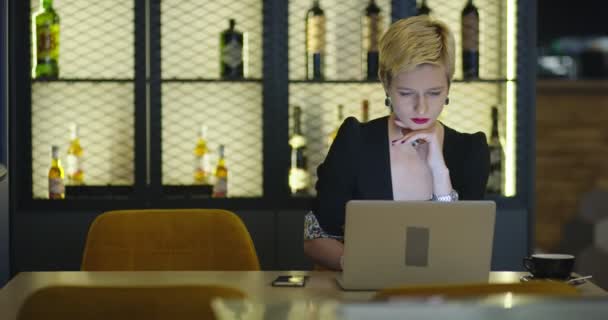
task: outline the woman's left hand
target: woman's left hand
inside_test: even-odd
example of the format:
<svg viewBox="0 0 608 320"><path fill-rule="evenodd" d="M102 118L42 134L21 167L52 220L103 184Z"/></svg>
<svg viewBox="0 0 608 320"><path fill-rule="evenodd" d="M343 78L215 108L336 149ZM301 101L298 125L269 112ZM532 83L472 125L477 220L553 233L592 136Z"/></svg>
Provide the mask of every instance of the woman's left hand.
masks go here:
<svg viewBox="0 0 608 320"><path fill-rule="evenodd" d="M428 148L426 160L428 165L433 172L437 172L446 169L446 166L443 155L443 146L444 128L437 120L433 125L427 128L419 130L410 131L405 133L402 138L392 141L392 145L406 144L411 147L417 148L422 144L426 144Z"/></svg>

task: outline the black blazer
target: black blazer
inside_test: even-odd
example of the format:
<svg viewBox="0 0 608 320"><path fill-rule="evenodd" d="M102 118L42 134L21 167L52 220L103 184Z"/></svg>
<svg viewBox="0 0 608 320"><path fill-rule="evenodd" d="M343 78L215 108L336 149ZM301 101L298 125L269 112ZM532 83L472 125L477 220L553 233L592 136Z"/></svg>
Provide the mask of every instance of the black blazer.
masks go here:
<svg viewBox="0 0 608 320"><path fill-rule="evenodd" d="M316 184L317 195L314 209L314 213L324 231L332 235L342 236L346 202L353 199L378 200L393 200L388 132L388 117L379 118L362 124L352 116L343 122L331 147L324 161L317 169L318 180ZM446 164L449 170L453 188L458 192L460 200L483 200L489 173L490 157L485 134L481 132L470 134L460 133L445 126L443 151Z"/></svg>

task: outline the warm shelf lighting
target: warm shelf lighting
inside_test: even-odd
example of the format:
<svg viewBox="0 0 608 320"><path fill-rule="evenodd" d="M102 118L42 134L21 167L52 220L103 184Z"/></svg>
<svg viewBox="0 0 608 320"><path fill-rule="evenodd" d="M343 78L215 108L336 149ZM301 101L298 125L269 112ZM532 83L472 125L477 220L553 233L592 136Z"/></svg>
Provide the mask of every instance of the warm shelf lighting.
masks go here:
<svg viewBox="0 0 608 320"><path fill-rule="evenodd" d="M514 196L516 193L516 132L516 82L512 81L507 81L506 86L506 112L507 116L506 123L505 178L505 196ZM508 80L515 80L517 62L516 51L517 45L516 41L517 29L517 13L516 0L508 0L506 5L507 17L506 22L507 26L506 53L506 75Z"/></svg>

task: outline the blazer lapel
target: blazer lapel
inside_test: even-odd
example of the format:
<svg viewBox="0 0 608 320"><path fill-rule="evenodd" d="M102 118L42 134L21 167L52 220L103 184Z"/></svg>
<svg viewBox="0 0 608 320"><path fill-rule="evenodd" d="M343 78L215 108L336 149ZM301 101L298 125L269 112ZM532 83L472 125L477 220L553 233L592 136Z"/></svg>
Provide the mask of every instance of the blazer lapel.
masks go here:
<svg viewBox="0 0 608 320"><path fill-rule="evenodd" d="M388 117L383 117L371 121L364 125L361 137L362 141L361 157L362 157L359 179L358 180L359 198L373 200L393 200L392 183L390 161L390 153L388 139Z"/></svg>

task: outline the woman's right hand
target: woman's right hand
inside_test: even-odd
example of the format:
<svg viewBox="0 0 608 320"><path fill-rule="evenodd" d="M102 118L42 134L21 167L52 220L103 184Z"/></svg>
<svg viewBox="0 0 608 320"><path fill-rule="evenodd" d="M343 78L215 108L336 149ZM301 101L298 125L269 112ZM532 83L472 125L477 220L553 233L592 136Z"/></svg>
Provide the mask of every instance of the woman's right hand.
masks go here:
<svg viewBox="0 0 608 320"><path fill-rule="evenodd" d="M343 243L333 238L318 238L310 240L304 240L304 252L315 264L325 268L337 271L342 271L341 258L343 256L344 248Z"/></svg>

